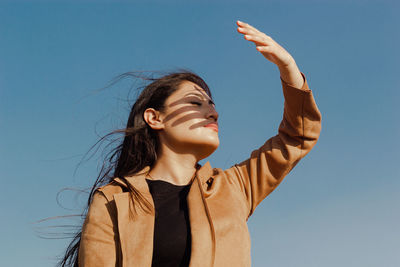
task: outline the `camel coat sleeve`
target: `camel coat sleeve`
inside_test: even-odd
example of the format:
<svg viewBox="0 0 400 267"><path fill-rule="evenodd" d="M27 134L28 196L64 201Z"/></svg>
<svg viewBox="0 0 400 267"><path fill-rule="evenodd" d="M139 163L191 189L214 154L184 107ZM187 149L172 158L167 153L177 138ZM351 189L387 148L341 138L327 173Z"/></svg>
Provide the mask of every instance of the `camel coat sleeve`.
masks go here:
<svg viewBox="0 0 400 267"><path fill-rule="evenodd" d="M284 114L278 130L278 134L268 140L258 149L252 152L250 158L240 163L225 171L227 175L239 188L243 194L248 207L248 217L252 214L259 203L279 185L283 179L289 172L312 148L316 143L320 134L321 124L321 115L318 109L311 91L308 86L307 82L303 73L304 84L302 88L295 88L285 82L281 79L284 98Z"/></svg>

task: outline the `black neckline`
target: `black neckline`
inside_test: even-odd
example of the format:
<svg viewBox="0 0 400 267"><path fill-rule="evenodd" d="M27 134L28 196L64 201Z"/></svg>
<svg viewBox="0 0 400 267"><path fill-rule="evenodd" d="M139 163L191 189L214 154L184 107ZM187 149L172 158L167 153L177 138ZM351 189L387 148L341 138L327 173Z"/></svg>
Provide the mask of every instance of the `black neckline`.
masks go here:
<svg viewBox="0 0 400 267"><path fill-rule="evenodd" d="M147 182L149 186L150 192L153 195L161 195L178 194L186 189L190 188L191 184L192 183L185 185L176 185L166 181L162 180L154 180L146 179L146 183Z"/></svg>

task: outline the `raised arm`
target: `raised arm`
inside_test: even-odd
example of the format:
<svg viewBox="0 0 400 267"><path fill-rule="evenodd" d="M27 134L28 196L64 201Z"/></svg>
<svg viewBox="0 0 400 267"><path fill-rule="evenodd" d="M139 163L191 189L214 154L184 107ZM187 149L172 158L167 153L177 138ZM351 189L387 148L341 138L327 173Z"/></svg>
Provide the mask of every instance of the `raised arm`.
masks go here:
<svg viewBox="0 0 400 267"><path fill-rule="evenodd" d="M285 100L283 118L278 130L278 134L268 140L258 149L252 152L250 158L240 163L225 171L226 175L232 179L233 183L237 184L243 193L248 205L249 217L253 212L257 205L270 193L274 190L289 172L312 148L316 143L319 136L321 125L321 116L305 77L299 70L294 60L290 54L270 37L259 31L253 27L243 22L237 22L239 32L244 34L245 39L255 43L258 51L266 58L278 66L281 74L282 87Z"/></svg>

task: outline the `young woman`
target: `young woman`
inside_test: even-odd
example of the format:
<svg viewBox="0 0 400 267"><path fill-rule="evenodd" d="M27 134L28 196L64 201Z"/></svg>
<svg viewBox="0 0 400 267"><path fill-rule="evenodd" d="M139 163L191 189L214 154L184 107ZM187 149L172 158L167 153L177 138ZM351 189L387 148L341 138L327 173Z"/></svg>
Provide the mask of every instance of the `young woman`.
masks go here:
<svg viewBox="0 0 400 267"><path fill-rule="evenodd" d="M254 43L261 54L279 68L285 101L283 118L277 135L269 139L258 149L252 152L250 158L226 170L212 168L208 162L202 167L197 163L212 154L219 145L218 128L218 115L208 87L202 79L193 73L175 73L156 79L144 89L132 108L124 134L124 141L110 158L111 167L96 181L89 199L89 209L81 232L70 246L61 265L86 266L123 266L127 267L164 266L216 267L225 266L250 266L250 240L246 221L261 201L276 188L285 176L314 146L319 136L321 116L304 76L299 70L292 56L273 39L248 24L237 21L238 31L245 39Z"/></svg>

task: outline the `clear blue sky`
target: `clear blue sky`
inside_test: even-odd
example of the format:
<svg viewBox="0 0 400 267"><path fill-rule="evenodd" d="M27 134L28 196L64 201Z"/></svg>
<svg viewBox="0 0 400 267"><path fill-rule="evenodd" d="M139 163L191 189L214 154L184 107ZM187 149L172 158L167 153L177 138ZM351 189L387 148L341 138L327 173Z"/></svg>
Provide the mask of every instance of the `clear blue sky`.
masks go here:
<svg viewBox="0 0 400 267"><path fill-rule="evenodd" d="M126 82L102 91L97 91L117 75L130 70L148 70L169 71L187 67L199 74L210 84L220 116L221 146L209 160L216 167L226 168L246 158L252 150L276 133L282 114L283 102L278 69L236 33L235 20L239 19L250 23L274 38L292 54L312 89L323 116L323 129L318 145L287 177L277 190L262 203L249 221L252 243L253 266L303 267L364 266L400 267L400 180L399 61L399 4L392 1L232 1L221 2L153 1L149 4L135 2L87 1L56 2L12 1L0 3L0 116L1 230L0 257L3 266L53 266L55 257L64 251L68 240L44 240L37 237L37 221L46 217L78 213L87 196L66 192L60 196L61 204L74 210L63 209L56 201L57 192L66 187L84 188L93 183L97 174L98 154L74 172L82 156L98 138L96 132L104 134L125 124L129 106L126 101L131 83ZM54 221L43 225L63 225L66 221Z"/></svg>

